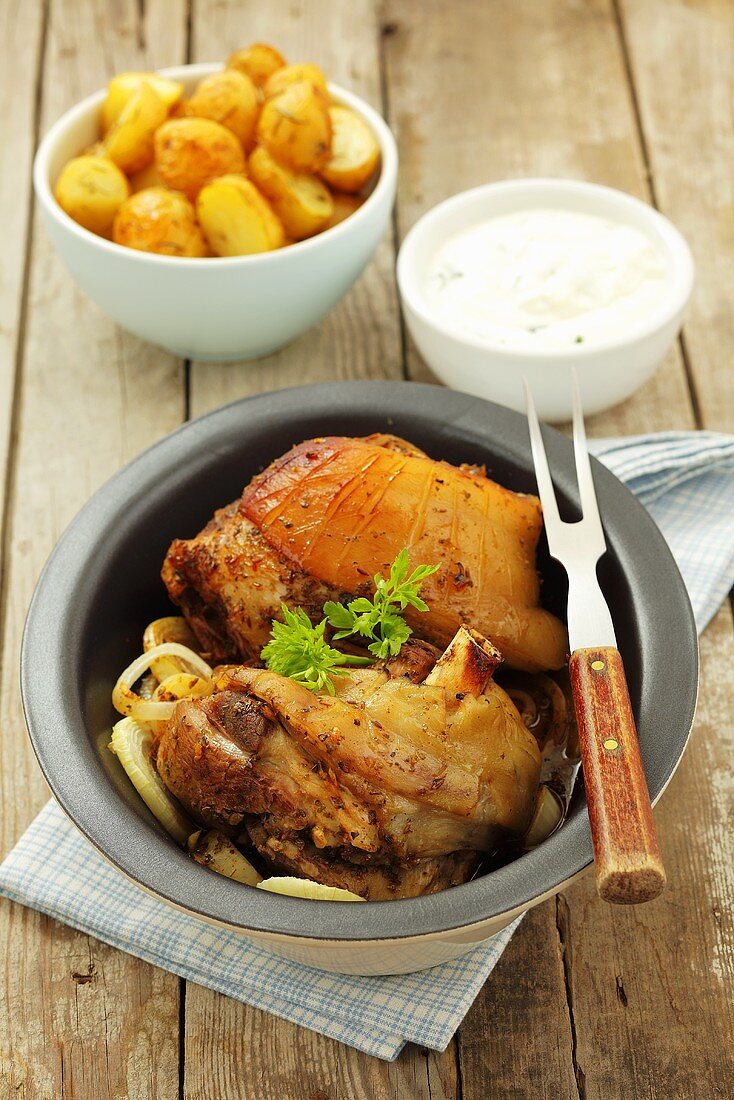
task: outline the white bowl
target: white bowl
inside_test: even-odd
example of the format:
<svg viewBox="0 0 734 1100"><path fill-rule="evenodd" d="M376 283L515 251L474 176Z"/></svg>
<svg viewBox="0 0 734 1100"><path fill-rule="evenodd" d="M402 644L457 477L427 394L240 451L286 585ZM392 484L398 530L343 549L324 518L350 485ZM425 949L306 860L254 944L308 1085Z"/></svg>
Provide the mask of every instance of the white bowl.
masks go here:
<svg viewBox="0 0 734 1100"><path fill-rule="evenodd" d="M381 151L381 169L371 194L357 211L341 223L319 235L277 251L241 257L193 259L155 255L121 247L82 228L63 211L54 198L53 188L64 163L98 138L99 113L105 94L104 89L83 100L59 119L42 140L34 162L34 185L44 224L58 252L81 289L123 328L184 358L215 360L247 359L265 355L285 345L321 319L351 287L372 256L389 221L394 200L397 175L397 152L394 138L381 116L360 98L332 84L329 94L361 115L377 138ZM203 77L221 68L221 64L199 64L166 69L164 74L184 83L188 92Z"/></svg>
<svg viewBox="0 0 734 1100"><path fill-rule="evenodd" d="M576 367L585 412L596 413L625 399L649 378L674 342L692 289L694 264L688 244L670 221L646 204L625 193L603 186L571 180L527 179L488 184L447 199L423 216L409 232L399 252L397 271L398 283L408 329L424 359L441 381L454 388L501 403L520 411L524 409L522 378L526 375L540 415L548 420L563 421L571 416L571 368ZM602 343L581 344L570 349L512 349L465 333L431 314L424 290L425 273L440 246L452 236L486 219L532 208L555 208L600 216L642 231L665 258L669 276L664 300L641 324L623 329L615 338Z"/></svg>

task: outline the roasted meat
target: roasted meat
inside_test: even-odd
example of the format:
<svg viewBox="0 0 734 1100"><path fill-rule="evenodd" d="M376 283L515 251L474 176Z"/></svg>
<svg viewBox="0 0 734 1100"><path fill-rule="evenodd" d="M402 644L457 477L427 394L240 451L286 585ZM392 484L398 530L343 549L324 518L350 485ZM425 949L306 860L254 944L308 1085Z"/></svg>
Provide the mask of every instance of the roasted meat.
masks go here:
<svg viewBox="0 0 734 1100"><path fill-rule="evenodd" d="M426 613L406 611L409 623L425 639L443 648L464 622L492 640L510 666L535 672L563 666L568 638L561 622L539 606L539 582L534 559L542 521L538 499L514 493L489 480L480 468L460 468L430 459L410 444L384 435L362 439L337 437L302 442L251 481L239 501L220 511L197 537L172 543L162 573L171 597L182 608L204 649L217 661L253 660L267 640L272 619L280 616L280 601L304 607L313 618L321 618L324 600L371 593L372 575L387 571L402 547L408 547L412 564L440 564L440 570L426 581L422 594L431 609Z"/></svg>
<svg viewBox="0 0 734 1100"><path fill-rule="evenodd" d="M168 787L199 822L237 832L246 831L257 850L273 867L347 888L372 899L414 896L443 889L470 876L479 853L492 850L503 836L519 835L528 824L538 786L541 753L510 699L491 677L500 655L481 637L463 627L437 662L428 647L413 642L395 661L340 677L338 695L315 694L295 682L267 670L238 666L218 670L215 695L179 701L157 748L157 768Z"/></svg>

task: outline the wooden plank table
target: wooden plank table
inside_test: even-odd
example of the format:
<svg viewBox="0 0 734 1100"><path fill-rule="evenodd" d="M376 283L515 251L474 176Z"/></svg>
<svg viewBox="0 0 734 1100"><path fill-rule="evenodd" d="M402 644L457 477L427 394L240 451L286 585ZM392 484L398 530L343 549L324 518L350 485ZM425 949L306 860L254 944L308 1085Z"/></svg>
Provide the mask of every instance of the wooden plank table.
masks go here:
<svg viewBox="0 0 734 1100"><path fill-rule="evenodd" d="M657 204L688 235L698 262L698 281L683 338L653 379L629 402L591 422L595 435L697 427L734 430L734 374L732 370L734 261L734 7L729 0L364 0L351 1L119 0L6 0L0 7L0 108L4 120L0 180L4 257L0 278L0 483L2 522L0 727L3 741L0 812L3 852L11 846L48 797L25 734L17 683L18 650L24 614L40 567L66 524L95 488L125 461L188 417L243 395L311 380L362 377L430 377L402 330L393 276L396 245L421 212L451 193L488 180L524 175L572 176L615 185ZM528 915L445 1055L412 1048L391 1066L178 979L18 906L0 904L4 955L0 1039L1 1095L38 1100L285 1100L555 1098L682 1100L734 1096L734 854L732 850L732 611L727 603L702 639L702 691L691 747L656 812L671 884L662 899L639 909L622 910L601 904L586 880ZM402 164L394 228L357 286L323 324L280 353L254 364L183 363L119 331L76 290L35 219L28 182L36 139L59 114L118 70L214 59L256 38L272 41L294 59L311 59L383 110L397 136Z"/></svg>

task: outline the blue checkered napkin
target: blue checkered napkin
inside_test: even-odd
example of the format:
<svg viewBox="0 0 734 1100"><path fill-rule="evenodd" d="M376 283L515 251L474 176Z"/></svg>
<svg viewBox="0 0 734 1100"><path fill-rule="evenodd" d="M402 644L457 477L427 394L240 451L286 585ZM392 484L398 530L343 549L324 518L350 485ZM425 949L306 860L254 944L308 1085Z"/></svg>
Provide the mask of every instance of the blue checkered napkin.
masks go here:
<svg viewBox="0 0 734 1100"><path fill-rule="evenodd" d="M444 1050L509 940L515 925L503 930L490 943L453 962L434 969L406 975L373 978L328 974L272 955L239 934L224 930L179 912L143 892L107 863L52 801L47 804L0 867L0 893L178 975L384 1059L394 1060L408 1040L435 1050Z"/></svg>
<svg viewBox="0 0 734 1100"><path fill-rule="evenodd" d="M734 585L734 437L712 432L669 432L655 435L590 441L590 448L599 460L628 485L650 512L664 535L677 562L690 596L699 632L704 629Z"/></svg>
<svg viewBox="0 0 734 1100"><path fill-rule="evenodd" d="M508 942L516 924L459 960L420 973L379 978L330 975L271 955L240 935L213 927L168 907L131 884L98 854L52 802L43 809L0 868L0 893L179 975L382 1058L393 1060L408 1040L435 1050L444 1050ZM708 433L671 433L623 440L593 441L594 452L645 502L669 542L683 573L702 630L734 581L734 438Z"/></svg>

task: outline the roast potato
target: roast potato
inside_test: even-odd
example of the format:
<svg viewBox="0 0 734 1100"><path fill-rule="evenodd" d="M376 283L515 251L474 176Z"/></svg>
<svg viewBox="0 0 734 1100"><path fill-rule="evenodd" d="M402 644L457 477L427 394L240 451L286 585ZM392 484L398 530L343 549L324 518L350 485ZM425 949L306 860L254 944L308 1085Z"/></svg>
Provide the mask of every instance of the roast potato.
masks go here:
<svg viewBox="0 0 734 1100"><path fill-rule="evenodd" d="M358 209L362 204L364 200L357 195L336 191L331 192L332 206L332 214L322 229L331 228L343 221Z"/></svg>
<svg viewBox="0 0 734 1100"><path fill-rule="evenodd" d="M265 98L270 98L281 93L294 84L305 80L309 82L326 97L328 96L326 78L322 70L316 65L312 63L289 64L279 68L267 79L264 88Z"/></svg>
<svg viewBox="0 0 734 1100"><path fill-rule="evenodd" d="M331 123L328 105L321 93L308 81L300 81L289 86L282 92L265 101L261 112L257 130L258 138L275 159L298 171L316 172L326 164L331 154Z"/></svg>
<svg viewBox="0 0 734 1100"><path fill-rule="evenodd" d="M200 224L213 252L220 256L236 256L262 252L278 248L284 244L285 236L282 224L267 201L250 181L239 175L226 175L211 182L203 187L197 199L196 210Z"/></svg>
<svg viewBox="0 0 734 1100"><path fill-rule="evenodd" d="M183 84L150 72L126 72L117 75L109 82L107 96L102 107L101 124L103 136L117 120L123 109L132 96L145 81L150 86L169 109L180 100L184 90Z"/></svg>
<svg viewBox="0 0 734 1100"><path fill-rule="evenodd" d="M242 145L230 130L213 120L200 118L186 118L166 121L155 134L155 162L160 178L166 186L182 192L193 201L206 183L216 177L245 171L245 159Z"/></svg>
<svg viewBox="0 0 734 1100"><path fill-rule="evenodd" d="M136 172L152 161L154 148L153 141L154 133L167 117L168 107L147 81L143 81L127 101L114 124L110 128L105 138L105 147L108 155L127 175Z"/></svg>
<svg viewBox="0 0 734 1100"><path fill-rule="evenodd" d="M170 110L168 115L169 119L186 118L193 117L193 113L189 99L180 99Z"/></svg>
<svg viewBox="0 0 734 1100"><path fill-rule="evenodd" d="M249 174L254 183L270 202L281 221L287 235L294 240L304 239L316 233L326 225L333 212L333 202L328 188L319 178L311 174L296 172L277 162L263 146L258 146L251 155L248 162Z"/></svg>
<svg viewBox="0 0 734 1100"><path fill-rule="evenodd" d="M69 161L62 170L55 188L55 196L62 209L79 224L92 232L109 237L115 215L130 193L128 181L122 172L111 160L95 155L82 155Z"/></svg>
<svg viewBox="0 0 734 1100"><path fill-rule="evenodd" d="M160 187L162 185L154 160L146 167L131 175L129 179L131 193L135 193L142 190L154 187Z"/></svg>
<svg viewBox="0 0 734 1100"><path fill-rule="evenodd" d="M321 174L331 187L347 192L356 192L364 185L374 172L379 162L380 154L378 143L371 130L359 115L348 107L334 105L329 108L332 132L331 155L321 170Z"/></svg>
<svg viewBox="0 0 734 1100"><path fill-rule="evenodd" d="M238 71L249 77L256 87L262 88L272 73L286 65L286 61L274 47L261 43L254 43L248 47L237 51L230 56L225 68Z"/></svg>
<svg viewBox="0 0 734 1100"><path fill-rule="evenodd" d="M189 102L189 107L193 116L210 119L223 125L235 135L246 149L251 148L260 107L260 99L256 88L249 77L234 69L230 69L212 74L201 81L197 87Z"/></svg>
<svg viewBox="0 0 734 1100"><path fill-rule="evenodd" d="M166 255L184 257L201 257L207 255L206 243L197 222L193 205L184 195L161 187L154 187L134 193L120 208L114 220L113 239L117 244L143 251Z"/></svg>

